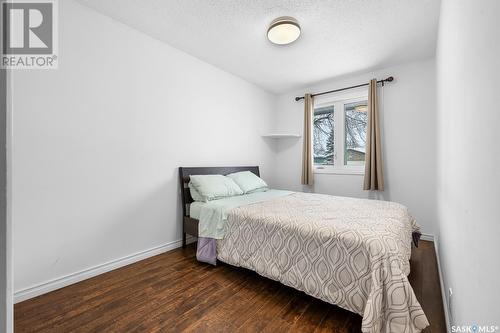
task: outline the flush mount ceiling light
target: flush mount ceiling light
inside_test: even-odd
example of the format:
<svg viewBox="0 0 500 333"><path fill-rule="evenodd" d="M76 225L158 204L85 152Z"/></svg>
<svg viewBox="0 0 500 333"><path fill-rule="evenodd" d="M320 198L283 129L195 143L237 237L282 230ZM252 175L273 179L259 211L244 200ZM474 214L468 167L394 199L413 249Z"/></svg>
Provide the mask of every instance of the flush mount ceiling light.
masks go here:
<svg viewBox="0 0 500 333"><path fill-rule="evenodd" d="M356 107L354 108L356 112L367 112L367 105L356 105L358 106L354 106Z"/></svg>
<svg viewBox="0 0 500 333"><path fill-rule="evenodd" d="M271 22L267 31L267 36L270 41L275 44L282 45L290 44L291 43L298 39L301 33L301 29L299 24L297 20L292 17L284 16L276 19Z"/></svg>

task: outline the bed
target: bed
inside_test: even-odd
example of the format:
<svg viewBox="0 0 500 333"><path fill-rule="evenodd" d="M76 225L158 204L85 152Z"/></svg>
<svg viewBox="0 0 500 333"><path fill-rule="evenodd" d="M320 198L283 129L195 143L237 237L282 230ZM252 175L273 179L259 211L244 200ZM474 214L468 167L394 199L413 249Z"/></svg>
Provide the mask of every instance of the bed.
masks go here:
<svg viewBox="0 0 500 333"><path fill-rule="evenodd" d="M247 204L228 210L224 237L216 241L217 259L228 264L253 270L263 276L273 279L325 301L362 315L362 332L419 332L429 324L407 278L410 271L409 262L413 236L418 230L418 226L405 206L393 202L337 197L326 195L296 192L280 193L274 192L264 199L253 199ZM186 234L198 236L200 227L198 218L201 211L208 208L202 203L194 203L187 186L190 175L225 174L242 171L250 171L259 177L259 167L240 167L179 168L183 209L183 245L185 246Z"/></svg>

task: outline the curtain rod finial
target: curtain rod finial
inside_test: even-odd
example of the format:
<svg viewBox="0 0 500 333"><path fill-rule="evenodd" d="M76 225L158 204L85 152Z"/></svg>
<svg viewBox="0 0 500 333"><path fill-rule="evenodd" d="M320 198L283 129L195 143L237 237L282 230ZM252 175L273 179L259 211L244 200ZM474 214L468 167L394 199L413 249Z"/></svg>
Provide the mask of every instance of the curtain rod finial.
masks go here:
<svg viewBox="0 0 500 333"><path fill-rule="evenodd" d="M391 82L395 79L391 76L387 78L386 81Z"/></svg>
<svg viewBox="0 0 500 333"><path fill-rule="evenodd" d="M295 101L298 101L302 99L304 97L295 97Z"/></svg>

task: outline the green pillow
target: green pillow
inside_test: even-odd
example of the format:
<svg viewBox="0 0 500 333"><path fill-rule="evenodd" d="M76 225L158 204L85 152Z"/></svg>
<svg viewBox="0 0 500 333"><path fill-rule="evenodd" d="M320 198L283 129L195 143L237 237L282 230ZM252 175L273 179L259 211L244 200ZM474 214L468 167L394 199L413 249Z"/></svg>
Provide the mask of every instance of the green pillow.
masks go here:
<svg viewBox="0 0 500 333"><path fill-rule="evenodd" d="M242 190L231 178L226 177L222 175L190 175L190 181L189 186L194 188L200 195L204 202L232 196L244 194Z"/></svg>
<svg viewBox="0 0 500 333"><path fill-rule="evenodd" d="M191 196L194 201L200 202L204 202L205 200L205 199L191 184L190 182L188 185L189 187Z"/></svg>
<svg viewBox="0 0 500 333"><path fill-rule="evenodd" d="M231 178L243 191L246 194L267 190L268 186L265 181L253 173L249 171L241 171L243 172L238 172L227 175L227 177Z"/></svg>

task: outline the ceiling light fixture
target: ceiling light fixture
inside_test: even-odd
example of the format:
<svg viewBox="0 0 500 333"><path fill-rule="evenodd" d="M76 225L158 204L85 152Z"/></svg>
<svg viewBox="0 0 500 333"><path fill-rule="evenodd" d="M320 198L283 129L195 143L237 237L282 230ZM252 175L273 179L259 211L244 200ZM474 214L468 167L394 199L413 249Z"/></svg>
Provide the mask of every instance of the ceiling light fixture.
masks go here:
<svg viewBox="0 0 500 333"><path fill-rule="evenodd" d="M280 45L284 45L289 44L293 42L298 39L301 33L301 29L299 24L297 20L292 17L284 16L276 19L271 22L267 31L267 37L272 43Z"/></svg>
<svg viewBox="0 0 500 333"><path fill-rule="evenodd" d="M356 105L358 106L354 106L356 107L354 108L356 112L367 112L367 105Z"/></svg>

